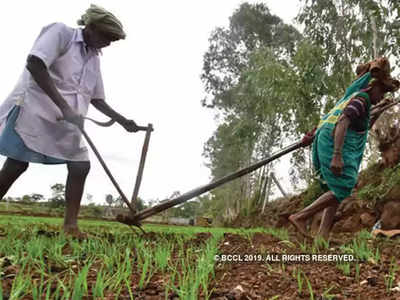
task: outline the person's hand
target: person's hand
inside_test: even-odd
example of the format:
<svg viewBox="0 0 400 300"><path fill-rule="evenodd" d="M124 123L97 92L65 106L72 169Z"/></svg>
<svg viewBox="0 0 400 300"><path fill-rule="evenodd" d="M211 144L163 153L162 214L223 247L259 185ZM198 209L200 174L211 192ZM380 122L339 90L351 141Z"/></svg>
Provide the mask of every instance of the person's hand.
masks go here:
<svg viewBox="0 0 400 300"><path fill-rule="evenodd" d="M330 168L330 169L335 176L340 176L342 173L344 165L341 153L334 153L331 161Z"/></svg>
<svg viewBox="0 0 400 300"><path fill-rule="evenodd" d="M313 142L315 135L315 134L317 127L314 128L314 129L306 133L303 137L301 141L301 146L304 147L309 146Z"/></svg>
<svg viewBox="0 0 400 300"><path fill-rule="evenodd" d="M394 99L392 98L387 98L383 99L380 103L380 105L386 105L390 104L394 102Z"/></svg>
<svg viewBox="0 0 400 300"><path fill-rule="evenodd" d="M135 132L139 131L139 127L138 126L133 120L125 119L119 122L121 126L122 126L129 132Z"/></svg>
<svg viewBox="0 0 400 300"><path fill-rule="evenodd" d="M83 129L83 125L84 121L83 117L70 108L66 108L62 111L63 115L63 120L67 121L77 126L78 128Z"/></svg>

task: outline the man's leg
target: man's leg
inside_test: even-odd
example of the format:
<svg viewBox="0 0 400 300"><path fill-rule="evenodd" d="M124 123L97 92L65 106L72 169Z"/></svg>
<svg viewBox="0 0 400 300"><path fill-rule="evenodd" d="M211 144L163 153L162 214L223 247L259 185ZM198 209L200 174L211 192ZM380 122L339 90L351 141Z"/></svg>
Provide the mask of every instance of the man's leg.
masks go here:
<svg viewBox="0 0 400 300"><path fill-rule="evenodd" d="M18 178L28 167L29 163L16 160L9 158L8 157L0 171L0 199L2 199L12 185Z"/></svg>
<svg viewBox="0 0 400 300"><path fill-rule="evenodd" d="M338 203L333 193L329 191L320 196L316 201L299 212L290 216L289 215L289 220L297 229L301 233L306 236L309 236L306 229L306 223L308 219L318 212L328 207L339 204Z"/></svg>
<svg viewBox="0 0 400 300"><path fill-rule="evenodd" d="M90 162L67 162L68 173L65 196L66 202L66 208L64 222L64 231L67 233L79 233L77 221L79 210L84 188L85 181L90 169Z"/></svg>
<svg viewBox="0 0 400 300"><path fill-rule="evenodd" d="M318 235L322 236L325 240L328 240L329 236L333 223L338 206L339 208L339 204L336 200L336 204L328 207L323 211L323 215L321 221L318 233Z"/></svg>

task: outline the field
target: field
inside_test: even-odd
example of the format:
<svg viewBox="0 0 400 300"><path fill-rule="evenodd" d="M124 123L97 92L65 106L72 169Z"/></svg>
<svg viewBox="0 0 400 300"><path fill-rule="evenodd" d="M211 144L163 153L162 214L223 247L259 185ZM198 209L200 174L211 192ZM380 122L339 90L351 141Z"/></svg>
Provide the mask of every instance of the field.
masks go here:
<svg viewBox="0 0 400 300"><path fill-rule="evenodd" d="M330 243L320 240L314 242L302 240L293 233L283 229L268 228L248 229L206 228L196 227L145 225L146 235L136 234L129 228L114 222L80 221L81 228L91 235L89 239L79 240L66 237L60 232L62 220L55 218L39 218L2 215L0 219L0 300L5 299L364 299L400 299L400 245L397 240L373 239L366 230L353 235L334 236L342 243Z"/></svg>

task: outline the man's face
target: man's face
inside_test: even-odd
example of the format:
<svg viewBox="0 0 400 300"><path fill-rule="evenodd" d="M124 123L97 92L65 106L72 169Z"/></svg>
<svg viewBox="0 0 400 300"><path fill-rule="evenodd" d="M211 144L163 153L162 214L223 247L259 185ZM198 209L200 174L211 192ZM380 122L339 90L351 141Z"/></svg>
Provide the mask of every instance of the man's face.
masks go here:
<svg viewBox="0 0 400 300"><path fill-rule="evenodd" d="M85 34L84 33L85 41L88 45L89 46L93 48L100 49L109 46L113 41L117 40L117 39L107 32L103 31L96 26L92 24L84 28Z"/></svg>

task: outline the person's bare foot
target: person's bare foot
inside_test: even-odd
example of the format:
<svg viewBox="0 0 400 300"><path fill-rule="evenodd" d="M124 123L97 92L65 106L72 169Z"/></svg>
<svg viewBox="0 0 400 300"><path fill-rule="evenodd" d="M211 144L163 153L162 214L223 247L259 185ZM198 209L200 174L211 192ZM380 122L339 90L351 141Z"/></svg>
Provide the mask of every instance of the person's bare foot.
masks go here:
<svg viewBox="0 0 400 300"><path fill-rule="evenodd" d="M306 223L305 221L301 221L297 219L296 219L295 215L290 215L288 219L295 228L303 235L308 238L312 237L308 234L308 233L306 229Z"/></svg>
<svg viewBox="0 0 400 300"><path fill-rule="evenodd" d="M85 233L80 231L78 227L72 227L64 226L64 232L66 236L69 236L74 238L83 239L87 239L88 237L89 236Z"/></svg>

